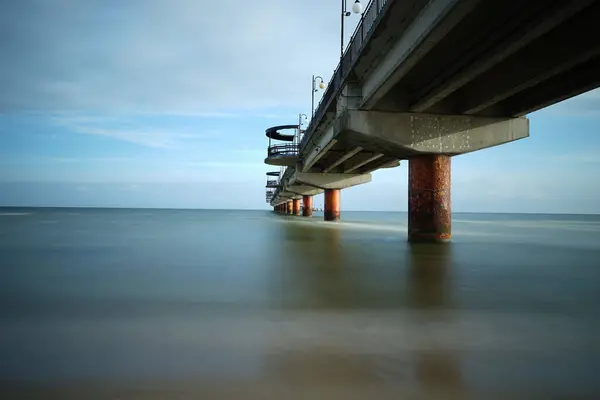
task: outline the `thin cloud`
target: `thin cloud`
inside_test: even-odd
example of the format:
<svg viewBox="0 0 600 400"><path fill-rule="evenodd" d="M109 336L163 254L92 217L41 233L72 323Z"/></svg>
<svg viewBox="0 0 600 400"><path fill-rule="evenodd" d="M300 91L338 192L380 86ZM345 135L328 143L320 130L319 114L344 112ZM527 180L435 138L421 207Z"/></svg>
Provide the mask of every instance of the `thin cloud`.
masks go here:
<svg viewBox="0 0 600 400"><path fill-rule="evenodd" d="M553 162L570 163L589 164L600 164L600 155L593 153L566 153L568 154L563 154L552 157L551 160Z"/></svg>
<svg viewBox="0 0 600 400"><path fill-rule="evenodd" d="M195 140L203 140L220 137L222 132L212 129L200 131L188 125L175 128L164 129L156 128L152 122L147 122L130 118L88 115L55 116L51 119L55 124L76 133L108 137L114 139L153 148L174 148L182 146L184 141Z"/></svg>
<svg viewBox="0 0 600 400"><path fill-rule="evenodd" d="M598 88L556 104L536 112L541 116L546 115L567 116L600 117L600 88Z"/></svg>
<svg viewBox="0 0 600 400"><path fill-rule="evenodd" d="M200 116L210 118L233 118L238 112L253 113L258 116L271 117L271 112L265 110L281 107L308 107L308 81L314 72L328 78L337 63L338 29L329 21L335 21L338 5L309 0L301 4L276 0L257 0L249 7L243 7L238 0L205 1L134 1L108 5L101 1L81 2L58 0L51 3L25 0L18 2L0 2L0 24L9 35L0 44L0 51L3 61L0 66L0 110L64 111L93 110L111 113L138 113ZM350 32L359 19L347 23ZM306 30L306 22L310 20L313 28Z"/></svg>

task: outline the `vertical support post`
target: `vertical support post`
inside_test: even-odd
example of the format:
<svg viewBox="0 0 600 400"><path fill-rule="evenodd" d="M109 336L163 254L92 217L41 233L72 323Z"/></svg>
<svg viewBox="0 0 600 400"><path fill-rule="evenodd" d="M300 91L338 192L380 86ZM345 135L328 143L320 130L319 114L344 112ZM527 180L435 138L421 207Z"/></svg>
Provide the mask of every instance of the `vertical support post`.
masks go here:
<svg viewBox="0 0 600 400"><path fill-rule="evenodd" d="M303 198L303 209L302 214L304 217L308 217L312 216L313 206L313 198L312 196L304 195Z"/></svg>
<svg viewBox="0 0 600 400"><path fill-rule="evenodd" d="M288 214L292 214L293 212L293 203L292 201L288 201L287 204L287 212Z"/></svg>
<svg viewBox="0 0 600 400"><path fill-rule="evenodd" d="M293 215L295 215L299 216L300 214L300 199L294 199L293 202Z"/></svg>
<svg viewBox="0 0 600 400"><path fill-rule="evenodd" d="M412 242L442 242L451 239L451 161L449 156L443 155L422 155L409 159L408 228L408 240Z"/></svg>
<svg viewBox="0 0 600 400"><path fill-rule="evenodd" d="M340 37L341 35L340 54L340 60L344 59L343 58L344 48L344 20L346 12L346 0L342 0L341 24L341 32Z"/></svg>
<svg viewBox="0 0 600 400"><path fill-rule="evenodd" d="M340 189L325 189L325 200L324 221L340 221Z"/></svg>

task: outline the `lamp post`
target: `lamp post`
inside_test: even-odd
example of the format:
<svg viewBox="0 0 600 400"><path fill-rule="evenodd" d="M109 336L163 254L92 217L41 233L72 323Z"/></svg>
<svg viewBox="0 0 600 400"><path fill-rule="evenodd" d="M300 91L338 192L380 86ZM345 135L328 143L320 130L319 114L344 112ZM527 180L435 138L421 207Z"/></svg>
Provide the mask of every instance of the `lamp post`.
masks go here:
<svg viewBox="0 0 600 400"><path fill-rule="evenodd" d="M344 49L344 18L350 16L351 12L347 11L347 0L342 0L341 26L341 50L340 59L344 58L343 57ZM361 14L363 10L362 3L361 5L360 0L356 0L352 6L352 12L356 14Z"/></svg>
<svg viewBox="0 0 600 400"><path fill-rule="evenodd" d="M312 94L311 113L312 113L311 120L311 122L313 117L314 119L314 95L317 90L318 90L316 84L317 79L320 79L320 84L319 82L318 88L322 89L326 88L322 77L313 75L312 80Z"/></svg>
<svg viewBox="0 0 600 400"><path fill-rule="evenodd" d="M308 120L308 118L306 114L301 113L299 114L298 127L298 137L297 135L298 144L300 144L302 137L301 139L302 128L301 130L302 122L302 121L303 116L305 120Z"/></svg>

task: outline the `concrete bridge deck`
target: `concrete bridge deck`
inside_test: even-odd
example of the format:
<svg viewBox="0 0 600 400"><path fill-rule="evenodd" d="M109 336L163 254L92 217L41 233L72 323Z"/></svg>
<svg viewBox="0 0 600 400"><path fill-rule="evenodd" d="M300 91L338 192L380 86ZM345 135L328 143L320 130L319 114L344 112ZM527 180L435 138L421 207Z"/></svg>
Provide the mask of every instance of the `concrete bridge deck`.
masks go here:
<svg viewBox="0 0 600 400"><path fill-rule="evenodd" d="M299 144L297 158L288 164L272 196L271 205L277 206L301 197L326 192L326 198L340 198L327 192L369 182L373 170L400 165L398 160L409 160L409 237L429 232L433 238L450 238L450 157L529 137L529 126L526 114L600 86L600 2L596 0L561 1L533 0L514 2L493 0L372 0L367 7L344 55L332 77L310 123Z"/></svg>

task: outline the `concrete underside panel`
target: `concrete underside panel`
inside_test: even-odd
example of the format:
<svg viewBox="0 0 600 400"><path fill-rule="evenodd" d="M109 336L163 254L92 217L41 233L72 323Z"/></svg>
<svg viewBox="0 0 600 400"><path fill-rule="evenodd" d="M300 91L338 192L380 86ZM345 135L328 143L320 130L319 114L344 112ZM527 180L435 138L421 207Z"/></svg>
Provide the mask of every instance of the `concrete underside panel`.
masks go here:
<svg viewBox="0 0 600 400"><path fill-rule="evenodd" d="M295 199L301 198L302 194L296 193L292 191L284 190L283 190L279 193L278 197L279 199L283 199L287 201Z"/></svg>
<svg viewBox="0 0 600 400"><path fill-rule="evenodd" d="M315 141L311 140L307 146L310 150L305 156L303 164L303 171L307 171L309 169L320 159L324 156L331 147L335 144L334 133L333 125L330 125L319 138Z"/></svg>
<svg viewBox="0 0 600 400"><path fill-rule="evenodd" d="M298 157L294 155L293 156L287 155L279 155L275 156L272 156L265 158L264 162L269 165L278 166L295 166L298 161Z"/></svg>
<svg viewBox="0 0 600 400"><path fill-rule="evenodd" d="M529 122L527 118L490 118L470 116L462 116L440 115L409 113L396 113L372 111L346 110L336 119L334 131L339 132L349 132L365 140L383 143L381 150L400 159L409 157L417 154L440 154L457 155L475 151L529 137Z"/></svg>
<svg viewBox="0 0 600 400"><path fill-rule="evenodd" d="M293 193L299 196L306 196L304 195L312 196L317 195L323 192L324 190L307 185L294 183L292 184L288 183L286 186L286 193Z"/></svg>
<svg viewBox="0 0 600 400"><path fill-rule="evenodd" d="M305 173L296 171L290 179L288 185L299 185L310 186L321 189L342 189L370 182L371 180L371 174L347 174L331 173L327 174L323 173Z"/></svg>

